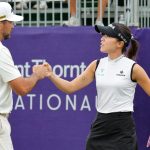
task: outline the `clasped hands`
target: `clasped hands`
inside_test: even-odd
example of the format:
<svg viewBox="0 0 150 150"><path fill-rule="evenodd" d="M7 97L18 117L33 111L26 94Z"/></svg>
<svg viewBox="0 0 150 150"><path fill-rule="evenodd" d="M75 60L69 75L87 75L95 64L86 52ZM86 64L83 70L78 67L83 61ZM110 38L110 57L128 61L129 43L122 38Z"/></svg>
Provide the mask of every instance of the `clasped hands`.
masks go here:
<svg viewBox="0 0 150 150"><path fill-rule="evenodd" d="M33 74L36 75L39 80L45 78L45 77L49 77L52 73L52 69L51 65L46 62L47 63L44 63L40 65L34 65L32 68Z"/></svg>

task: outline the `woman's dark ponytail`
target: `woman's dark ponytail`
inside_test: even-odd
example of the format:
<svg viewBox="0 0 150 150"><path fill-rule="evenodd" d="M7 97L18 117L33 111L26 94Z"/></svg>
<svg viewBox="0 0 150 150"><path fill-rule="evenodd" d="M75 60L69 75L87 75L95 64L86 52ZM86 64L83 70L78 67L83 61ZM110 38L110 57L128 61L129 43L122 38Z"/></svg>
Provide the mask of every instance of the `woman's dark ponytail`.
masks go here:
<svg viewBox="0 0 150 150"><path fill-rule="evenodd" d="M124 47L122 49L122 54L123 52L126 56L127 57L130 59L131 59L135 60L136 58L137 53L138 49L138 42L134 38L131 32L130 28L123 24L118 23L115 23L113 24L117 27L124 38L126 40L122 40L122 39L120 40L126 42L124 43ZM130 46L128 50L127 49L128 45Z"/></svg>
<svg viewBox="0 0 150 150"><path fill-rule="evenodd" d="M138 49L138 43L135 39L131 39L131 43L130 47L127 51L127 57L131 59L136 60L136 57Z"/></svg>

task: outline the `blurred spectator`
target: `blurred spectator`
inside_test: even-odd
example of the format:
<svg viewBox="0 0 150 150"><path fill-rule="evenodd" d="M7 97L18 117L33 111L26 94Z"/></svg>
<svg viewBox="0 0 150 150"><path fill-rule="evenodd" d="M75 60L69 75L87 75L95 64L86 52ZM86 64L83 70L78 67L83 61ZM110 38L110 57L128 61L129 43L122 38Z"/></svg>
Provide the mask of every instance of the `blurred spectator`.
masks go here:
<svg viewBox="0 0 150 150"><path fill-rule="evenodd" d="M28 9L28 7L27 2L31 0L22 0L24 1L20 0L19 0L17 0L21 2L19 2L17 3L16 8L17 9L19 10L23 8L24 9ZM42 9L47 9L48 8L47 3L45 0L41 0L39 3L39 8ZM33 4L33 9L37 9L38 7L38 6L36 3L34 6Z"/></svg>
<svg viewBox="0 0 150 150"><path fill-rule="evenodd" d="M47 3L46 1L42 0L39 2L39 8L42 9L47 9L48 8ZM36 3L33 7L33 9L37 9L38 7L38 5Z"/></svg>
<svg viewBox="0 0 150 150"><path fill-rule="evenodd" d="M76 17L76 0L70 0L70 12L71 18L70 16L69 20L64 22L64 25L69 26L80 26L80 22L79 18ZM108 0L102 0L102 7L100 7L100 0L98 0L97 14L96 23L98 25L103 25L103 24L101 16L103 17L104 16L104 12L106 7L108 3ZM102 10L99 9L102 8Z"/></svg>
<svg viewBox="0 0 150 150"><path fill-rule="evenodd" d="M19 10L23 8L24 9L28 9L27 2L27 0L22 0L24 1L20 0L15 1L17 2L16 6L16 10L17 8Z"/></svg>

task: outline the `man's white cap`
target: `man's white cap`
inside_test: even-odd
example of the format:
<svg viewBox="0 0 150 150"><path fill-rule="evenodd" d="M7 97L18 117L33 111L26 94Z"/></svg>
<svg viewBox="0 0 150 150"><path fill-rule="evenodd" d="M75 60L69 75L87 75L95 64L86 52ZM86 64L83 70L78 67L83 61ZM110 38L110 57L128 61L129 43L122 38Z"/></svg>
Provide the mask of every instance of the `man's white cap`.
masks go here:
<svg viewBox="0 0 150 150"><path fill-rule="evenodd" d="M15 15L13 12L13 10L10 4L6 2L0 2L0 21L2 21L6 20L15 22L20 21L24 20L23 19L23 16Z"/></svg>

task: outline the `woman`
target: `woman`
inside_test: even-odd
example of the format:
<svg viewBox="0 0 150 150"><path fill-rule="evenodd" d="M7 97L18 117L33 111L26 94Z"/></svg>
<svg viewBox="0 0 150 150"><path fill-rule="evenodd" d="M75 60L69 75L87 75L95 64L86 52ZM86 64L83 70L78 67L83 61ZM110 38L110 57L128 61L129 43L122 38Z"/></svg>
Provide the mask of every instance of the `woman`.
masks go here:
<svg viewBox="0 0 150 150"><path fill-rule="evenodd" d="M132 36L130 31L128 27L122 24L114 23L108 26L95 26L96 32L103 34L100 43L100 51L108 54L108 56L100 59L99 64L97 60L92 61L83 73L71 81L65 80L57 76L53 73L50 65L45 64L49 70L48 77L55 85L59 89L64 92L69 94L79 90L85 87L91 83L96 78L96 85L98 98L97 113L98 111L96 120L92 124L89 136L87 140L86 150L137 150L137 145L135 128L131 113L133 112L133 102L136 84L138 83L144 90L150 96L150 80L143 68L134 61L136 54L138 46L136 40ZM130 43L130 47L127 51L126 48Z"/></svg>

